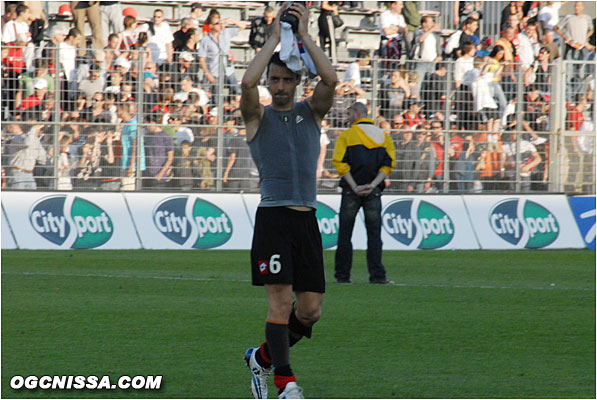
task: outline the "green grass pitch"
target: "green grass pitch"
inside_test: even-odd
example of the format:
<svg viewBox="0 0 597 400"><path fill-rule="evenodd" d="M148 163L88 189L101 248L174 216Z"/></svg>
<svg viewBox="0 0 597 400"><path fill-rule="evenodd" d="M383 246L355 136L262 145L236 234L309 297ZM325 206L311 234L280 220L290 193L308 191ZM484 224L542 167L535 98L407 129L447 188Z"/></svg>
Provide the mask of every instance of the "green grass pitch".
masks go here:
<svg viewBox="0 0 597 400"><path fill-rule="evenodd" d="M444 251L384 252L384 263L395 286L368 285L364 251L355 252L352 285L338 285L333 282L333 252L324 252L328 284L321 321L315 326L313 339L300 341L291 351L291 363L307 398L596 398L596 363L595 252L585 250L553 251ZM2 251L1 397L6 398L250 398L249 374L242 359L245 350L262 342L267 304L263 288L251 287L247 251L39 251ZM164 375L160 391L107 390L12 391L8 382L13 375L110 375L114 380L121 375Z"/></svg>

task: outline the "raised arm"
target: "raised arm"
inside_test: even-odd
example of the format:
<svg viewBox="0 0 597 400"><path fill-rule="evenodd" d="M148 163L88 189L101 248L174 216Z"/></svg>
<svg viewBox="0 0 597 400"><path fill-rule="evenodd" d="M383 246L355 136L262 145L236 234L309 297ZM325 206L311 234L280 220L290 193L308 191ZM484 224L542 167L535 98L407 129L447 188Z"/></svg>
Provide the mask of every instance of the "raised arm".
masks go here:
<svg viewBox="0 0 597 400"><path fill-rule="evenodd" d="M241 93L240 108L247 130L246 140L250 141L254 138L260 123L263 113L263 107L259 102L259 98L258 85L276 47L280 40L280 17L284 10L288 7L287 3L280 8L273 24L273 28L272 33L260 52L258 52L248 66L243 76L241 83Z"/></svg>
<svg viewBox="0 0 597 400"><path fill-rule="evenodd" d="M334 94L335 89L338 79L335 71L328 58L319 46L317 46L308 33L309 9L300 4L294 3L289 13L297 17L299 21L297 35L301 40L306 50L311 57L317 70L317 72L321 79L315 87L313 96L307 100L319 124L333 104Z"/></svg>

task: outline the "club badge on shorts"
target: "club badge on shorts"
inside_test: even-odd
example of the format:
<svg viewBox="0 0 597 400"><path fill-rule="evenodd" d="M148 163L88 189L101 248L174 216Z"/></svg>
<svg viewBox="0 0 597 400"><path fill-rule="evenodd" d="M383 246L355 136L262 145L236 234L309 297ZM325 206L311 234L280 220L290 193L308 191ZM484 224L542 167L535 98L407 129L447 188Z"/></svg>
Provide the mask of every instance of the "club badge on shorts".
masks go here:
<svg viewBox="0 0 597 400"><path fill-rule="evenodd" d="M268 272L268 261L266 260L261 260L258 262L259 268L260 275L261 274L267 274Z"/></svg>

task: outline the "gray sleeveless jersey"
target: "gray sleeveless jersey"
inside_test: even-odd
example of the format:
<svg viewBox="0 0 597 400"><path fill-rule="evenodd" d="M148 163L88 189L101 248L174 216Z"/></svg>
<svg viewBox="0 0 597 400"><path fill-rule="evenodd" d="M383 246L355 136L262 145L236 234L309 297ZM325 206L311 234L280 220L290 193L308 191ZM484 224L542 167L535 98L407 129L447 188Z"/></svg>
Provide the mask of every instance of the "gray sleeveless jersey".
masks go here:
<svg viewBox="0 0 597 400"><path fill-rule="evenodd" d="M293 110L287 111L275 111L269 106L265 108L261 123L253 140L248 143L260 176L261 200L259 207L291 206L303 206L316 207L316 173L317 163L320 151L320 128L316 122L311 110L305 101L296 104Z"/></svg>

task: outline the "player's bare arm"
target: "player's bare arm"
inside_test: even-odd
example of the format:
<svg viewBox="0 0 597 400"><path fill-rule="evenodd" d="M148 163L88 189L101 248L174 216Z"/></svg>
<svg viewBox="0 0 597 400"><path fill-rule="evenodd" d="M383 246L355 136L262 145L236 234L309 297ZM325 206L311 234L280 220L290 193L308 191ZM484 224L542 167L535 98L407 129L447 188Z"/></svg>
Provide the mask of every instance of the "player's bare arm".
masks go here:
<svg viewBox="0 0 597 400"><path fill-rule="evenodd" d="M315 65L317 72L321 79L316 86L313 95L307 101L313 112L318 123L321 123L321 121L333 105L334 93L338 79L335 71L328 58L318 45L317 46L308 33L309 10L301 4L294 3L289 12L297 17L299 21L297 32L297 36L301 39L306 50L310 55Z"/></svg>
<svg viewBox="0 0 597 400"><path fill-rule="evenodd" d="M241 92L240 108L246 127L247 132L246 137L247 141L251 141L254 137L259 127L263 113L264 108L259 102L258 84L280 40L280 17L288 5L286 4L281 7L273 23L274 27L271 35L261 50L250 63L241 81Z"/></svg>

